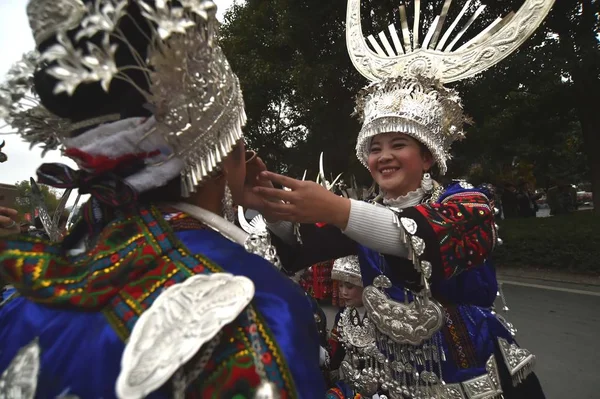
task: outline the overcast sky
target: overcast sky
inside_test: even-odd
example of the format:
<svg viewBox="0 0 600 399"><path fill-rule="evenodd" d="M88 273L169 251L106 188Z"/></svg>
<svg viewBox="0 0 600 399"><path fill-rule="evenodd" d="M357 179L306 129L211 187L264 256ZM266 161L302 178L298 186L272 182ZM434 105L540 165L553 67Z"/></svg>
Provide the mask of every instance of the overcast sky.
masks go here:
<svg viewBox="0 0 600 399"><path fill-rule="evenodd" d="M18 61L24 53L34 48L34 42L29 27L25 9L28 0L0 0L0 81L4 80L4 76L14 62ZM13 184L18 181L27 180L31 177L35 177L35 171L42 162L61 162L75 167L74 162L64 157L57 151L48 152L44 158L41 157L41 148L34 148L29 151L29 144L25 143L16 135L5 135L0 137L6 141L6 145L2 151L8 155L8 162L0 164L0 183ZM225 11L233 4L235 0L214 0L219 8L218 14L220 19ZM0 125L4 124L0 119Z"/></svg>

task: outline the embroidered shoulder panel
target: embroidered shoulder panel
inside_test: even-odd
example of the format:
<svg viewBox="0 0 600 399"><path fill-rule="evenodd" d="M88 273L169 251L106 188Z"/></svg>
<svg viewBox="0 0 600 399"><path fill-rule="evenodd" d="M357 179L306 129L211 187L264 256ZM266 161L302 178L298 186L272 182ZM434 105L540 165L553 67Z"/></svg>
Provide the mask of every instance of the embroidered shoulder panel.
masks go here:
<svg viewBox="0 0 600 399"><path fill-rule="evenodd" d="M163 277L173 278L189 276L213 266L205 266L199 261L180 250L175 239L159 211L153 208L141 208L134 212L118 217L103 229L94 246L86 253L76 257L68 256L61 246L30 237L22 237L17 241L0 241L0 260L3 272L18 291L34 302L91 310L103 309L126 286L124 297L137 314L147 308L143 302L157 292Z"/></svg>
<svg viewBox="0 0 600 399"><path fill-rule="evenodd" d="M164 222L162 214L157 211L154 227L160 226L161 234L156 236L154 244L160 243L164 248L163 256L155 260L155 265L144 274L133 280L129 280L127 284L113 297L108 306L104 309L104 313L122 339L126 339L140 316L156 299L164 289L176 284L181 283L191 276L202 274L210 274L223 271L220 267L200 255L191 255L175 236L171 227ZM174 219L167 218L169 224L174 223L179 224L184 223L189 230L194 223L189 221L187 216L174 214Z"/></svg>
<svg viewBox="0 0 600 399"><path fill-rule="evenodd" d="M433 241L439 245L440 254L444 277L449 278L469 268L481 265L493 251L496 239L493 213L487 197L481 193L474 191L453 194L445 198L441 203L425 204L415 207L430 226L434 233Z"/></svg>
<svg viewBox="0 0 600 399"><path fill-rule="evenodd" d="M254 366L252 351L257 351L264 365L266 374L271 382L274 383L281 399L292 399L297 397L293 379L280 349L271 332L259 314L254 324L244 311L233 323L223 328L220 343L214 351L204 370L199 376L188 388L189 398L217 398L246 397L253 397L261 382ZM259 347L252 347L252 336L258 337Z"/></svg>

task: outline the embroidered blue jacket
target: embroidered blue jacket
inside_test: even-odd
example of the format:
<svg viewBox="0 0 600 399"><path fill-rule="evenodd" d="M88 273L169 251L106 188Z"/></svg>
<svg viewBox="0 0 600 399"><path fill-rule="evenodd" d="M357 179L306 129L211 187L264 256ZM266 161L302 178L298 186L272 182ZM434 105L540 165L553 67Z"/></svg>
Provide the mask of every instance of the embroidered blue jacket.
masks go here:
<svg viewBox="0 0 600 399"><path fill-rule="evenodd" d="M32 301L23 295L6 302L0 310L0 375L4 372L21 348L37 339L41 350L40 369L36 393L36 398L54 398L66 395L74 395L81 398L116 398L115 383L121 367L121 358L125 344L102 311L81 311L75 308L52 307ZM255 295L251 303L265 327L259 328L265 350L263 360L269 379L284 390L284 397L310 399L324 396L326 390L319 364L319 338L310 304L299 287L262 258L248 253L243 248L211 230L196 230L178 231L174 236L191 255L200 254L226 272L247 277L255 284ZM245 334L247 329L242 313L238 319L224 329L225 333L207 366L208 371L201 375L189 390L189 398L242 394L252 392L251 385L256 384L253 363L237 363L241 353L247 350L237 338L237 331ZM166 383L162 388L149 395L148 398L169 398L171 383ZM211 378L226 377L210 383Z"/></svg>

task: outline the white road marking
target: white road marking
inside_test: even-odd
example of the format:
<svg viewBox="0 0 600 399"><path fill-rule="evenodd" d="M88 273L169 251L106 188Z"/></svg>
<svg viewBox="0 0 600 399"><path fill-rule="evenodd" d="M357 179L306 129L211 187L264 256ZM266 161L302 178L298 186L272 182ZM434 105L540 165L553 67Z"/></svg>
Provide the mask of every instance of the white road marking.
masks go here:
<svg viewBox="0 0 600 399"><path fill-rule="evenodd" d="M535 288L563 292L600 297L600 292L589 291L574 289L552 286L536 284L520 282L508 280L499 280L500 283L503 284L513 285L525 287Z"/></svg>

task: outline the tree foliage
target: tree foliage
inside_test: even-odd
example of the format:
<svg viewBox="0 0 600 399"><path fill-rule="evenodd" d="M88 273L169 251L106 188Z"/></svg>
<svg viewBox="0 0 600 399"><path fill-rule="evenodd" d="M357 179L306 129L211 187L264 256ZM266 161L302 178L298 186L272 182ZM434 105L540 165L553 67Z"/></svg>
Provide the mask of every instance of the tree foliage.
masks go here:
<svg viewBox="0 0 600 399"><path fill-rule="evenodd" d="M589 211L581 211L576 213L545 218L520 218L506 219L500 223L501 237L505 243L494 251L494 262L500 270L507 267L526 268L540 270L554 270L580 274L600 275L600 268L597 260L600 255L600 236L597 232L597 227L600 222L600 216L596 215Z"/></svg>
<svg viewBox="0 0 600 399"><path fill-rule="evenodd" d="M573 112L577 117L582 134L582 139L590 170L590 178L593 195L594 207L596 214L600 214L600 158L596 155L600 146L600 114L597 107L600 102L600 44L598 32L600 32L600 3L596 0L570 1L560 1L555 4L554 12L549 20L549 26L558 35L564 71L568 74L571 90L563 101Z"/></svg>
<svg viewBox="0 0 600 399"><path fill-rule="evenodd" d="M298 177L308 168L310 177L316 173L319 152L325 151L326 171L352 173L365 183L369 181L367 173L353 155L355 142L360 126L352 115L355 93L368 82L354 70L347 53L345 39L346 3L342 2L275 0L248 0L242 5L236 5L226 14L221 41L244 90L249 122L246 129L249 145L258 151L270 168ZM584 76L598 87L597 60L598 56L597 21L582 23L583 7L598 8L598 2L560 0L548 20L521 49L498 65L477 77L453 85L461 92L466 110L475 123L466 130L468 139L455 145L454 158L450 164L450 177L469 177L474 180L501 183L507 180L524 179L543 187L552 185L556 180L566 180L573 183L596 178L590 173L591 158L586 137L583 132L582 107L590 96L577 90L577 77ZM397 2L389 0L363 1L363 33L375 34L394 22L399 27ZM472 29L477 33L494 18L520 6L524 0L487 1L486 18L481 18ZM442 2L424 2L422 19L430 22L439 11ZM583 72L580 61L587 60L588 69ZM454 5L451 9L456 14L461 6ZM421 23L421 38L425 32ZM600 95L600 87L593 98Z"/></svg>

